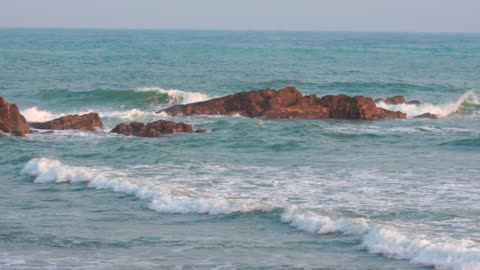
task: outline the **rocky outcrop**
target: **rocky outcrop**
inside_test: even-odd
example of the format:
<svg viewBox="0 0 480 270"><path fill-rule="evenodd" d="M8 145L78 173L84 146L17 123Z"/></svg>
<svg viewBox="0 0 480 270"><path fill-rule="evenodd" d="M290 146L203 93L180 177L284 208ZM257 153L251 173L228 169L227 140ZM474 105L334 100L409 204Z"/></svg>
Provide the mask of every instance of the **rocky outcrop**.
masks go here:
<svg viewBox="0 0 480 270"><path fill-rule="evenodd" d="M88 114L80 115L74 114L76 115L69 115L65 116L49 121L41 123L31 123L32 127L40 129L65 130L77 130L94 131L98 128L102 128L103 124L98 114L96 113L90 113Z"/></svg>
<svg viewBox="0 0 480 270"><path fill-rule="evenodd" d="M294 87L287 87L278 91L271 89L258 90L246 92L242 92L231 95L202 102L174 106L161 111L176 116L202 115L240 115L248 117L281 118L324 119L328 118L374 120L388 118L397 118L406 119L406 114L399 112L393 112L382 108L378 108L375 103L371 98L360 96L351 97L346 95L326 96L320 98L315 95L310 95L304 96Z"/></svg>
<svg viewBox="0 0 480 270"><path fill-rule="evenodd" d="M0 129L0 137L1 139L4 135L2 131Z"/></svg>
<svg viewBox="0 0 480 270"><path fill-rule="evenodd" d="M425 113L417 116L414 117L417 118L425 118L436 119L440 118L435 114L429 113Z"/></svg>
<svg viewBox="0 0 480 270"><path fill-rule="evenodd" d="M145 124L141 122L133 122L129 124L123 123L119 124L111 130L112 133L116 133L128 136L151 137L158 137L169 134L176 133L190 133L194 132L192 126L188 124L182 123L177 123L173 121L160 120L154 122ZM204 130L199 130L196 132L202 133Z"/></svg>
<svg viewBox="0 0 480 270"><path fill-rule="evenodd" d="M30 134L31 130L24 116L20 114L18 107L14 104L10 104L4 99L0 96L0 131L7 132L5 133L10 133L15 136L26 136L26 134Z"/></svg>

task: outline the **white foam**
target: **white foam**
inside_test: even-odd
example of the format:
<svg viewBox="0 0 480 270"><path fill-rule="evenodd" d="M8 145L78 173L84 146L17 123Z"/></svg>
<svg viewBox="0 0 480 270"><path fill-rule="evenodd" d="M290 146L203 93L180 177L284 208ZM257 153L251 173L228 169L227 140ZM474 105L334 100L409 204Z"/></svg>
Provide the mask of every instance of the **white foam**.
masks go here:
<svg viewBox="0 0 480 270"><path fill-rule="evenodd" d="M84 167L76 167L67 165L57 160L42 157L30 160L20 173L34 176L34 183L45 183L54 182L58 183L67 182L88 182L88 187L98 189L107 189L117 192L133 195L141 199L149 201L149 207L153 210L160 212L171 213L229 214L237 212L247 212L272 209L261 204L249 199L233 199L218 197L198 196L198 195L179 188L167 186L158 187L144 182L139 183L130 178L124 173L92 169Z"/></svg>
<svg viewBox="0 0 480 270"><path fill-rule="evenodd" d="M21 114L26 118L27 122L42 122L49 121L60 116L57 116L57 115L45 110L41 110L37 107L35 106L21 111Z"/></svg>
<svg viewBox="0 0 480 270"><path fill-rule="evenodd" d="M390 258L410 260L413 263L428 266L433 266L439 269L468 270L476 270L480 269L480 246L476 243L470 240L438 239L429 239L414 232L403 233L392 225L378 224L360 218L352 219L344 218L334 219L331 217L317 214L313 212L304 210L296 206L291 206L286 209L282 216L282 221L301 230L309 232L323 234L337 232L349 234L360 235L362 239L363 246L373 253L381 254Z"/></svg>
<svg viewBox="0 0 480 270"><path fill-rule="evenodd" d="M37 107L31 107L21 112L25 117L28 122L44 122L48 121L67 115L71 115L76 114L81 115L90 113L94 112L98 113L100 117L105 118L118 118L126 120L132 120L144 117L157 117L155 118L165 116L161 114L157 114L153 111L144 111L136 108L128 110L122 111L118 111L114 110L110 111L95 110L91 109L82 111L59 113L53 113L46 110L42 110Z"/></svg>
<svg viewBox="0 0 480 270"><path fill-rule="evenodd" d="M440 117L444 117L459 111L464 103L468 103L476 105L480 105L480 101L475 89L469 91L465 93L456 101L438 105L428 103L414 104L396 104L398 105L387 104L384 102L377 102L377 106L388 110L395 111L400 111L407 114L409 118L426 113L430 113L438 115Z"/></svg>
<svg viewBox="0 0 480 270"><path fill-rule="evenodd" d="M169 104L173 105L178 104L185 104L203 101L210 99L211 98L207 95L202 93L196 92L189 92L180 90L172 89L165 89L157 87L143 87L145 88L140 88L136 89L136 91L141 92L149 92L151 91L166 94L169 96Z"/></svg>

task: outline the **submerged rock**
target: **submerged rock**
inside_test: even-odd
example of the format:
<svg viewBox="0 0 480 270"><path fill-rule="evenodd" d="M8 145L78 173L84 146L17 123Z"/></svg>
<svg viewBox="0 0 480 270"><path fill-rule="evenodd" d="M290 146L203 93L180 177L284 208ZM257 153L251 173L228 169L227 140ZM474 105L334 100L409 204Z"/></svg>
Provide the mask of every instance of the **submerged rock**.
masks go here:
<svg viewBox="0 0 480 270"><path fill-rule="evenodd" d="M173 121L160 120L145 124L141 122L133 122L129 124L123 123L119 124L111 130L112 133L116 133L128 136L151 137L157 137L169 134L176 133L190 133L194 132L192 126L188 124L182 123L177 123ZM201 132L201 130L197 130L197 132Z"/></svg>
<svg viewBox="0 0 480 270"><path fill-rule="evenodd" d="M69 115L58 118L50 121L39 123L31 123L32 127L40 129L65 130L73 130L71 129L79 130L94 131L98 128L102 128L103 124L98 114L96 113L91 113L83 115Z"/></svg>
<svg viewBox="0 0 480 270"><path fill-rule="evenodd" d="M414 100L406 102L406 104L414 105L418 105L422 103L421 102L417 100Z"/></svg>
<svg viewBox="0 0 480 270"><path fill-rule="evenodd" d="M0 131L7 132L5 133L10 133L15 136L26 136L26 134L30 134L31 130L25 118L19 111L18 107L14 104L10 104L4 99L0 96Z"/></svg>
<svg viewBox="0 0 480 270"><path fill-rule="evenodd" d="M315 95L310 95L304 96L294 87L287 87L278 91L271 89L258 90L238 93L206 101L182 105L177 105L160 111L176 116L203 115L240 115L248 117L281 118L324 119L328 118L374 120L388 118L397 118L406 119L406 114L399 112L393 112L382 108L378 108L375 103L371 98L360 96L351 97L346 95L326 96L320 98Z"/></svg>
<svg viewBox="0 0 480 270"><path fill-rule="evenodd" d="M385 98L381 98L375 99L375 102L382 102L386 104L393 105L406 104L413 105L417 105L421 104L421 102L417 100L407 101L405 97L403 96L395 96L393 97Z"/></svg>
<svg viewBox="0 0 480 270"><path fill-rule="evenodd" d="M395 97L382 98L376 99L375 102L384 102L386 104L395 105L402 104L406 103L406 100L404 96L393 96Z"/></svg>
<svg viewBox="0 0 480 270"><path fill-rule="evenodd" d="M423 118L438 119L439 117L435 114L427 113L426 113L419 115L415 116L415 118Z"/></svg>

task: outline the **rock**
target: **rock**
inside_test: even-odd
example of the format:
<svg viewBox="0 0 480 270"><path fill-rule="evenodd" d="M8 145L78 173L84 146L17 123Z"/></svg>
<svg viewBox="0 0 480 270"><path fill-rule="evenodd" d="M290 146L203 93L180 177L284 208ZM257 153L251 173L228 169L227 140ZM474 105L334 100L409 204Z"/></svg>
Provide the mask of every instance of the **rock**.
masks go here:
<svg viewBox="0 0 480 270"><path fill-rule="evenodd" d="M375 100L375 102L384 102L386 104L395 105L402 104L406 103L406 100L404 96L393 96L395 97L384 98L380 98Z"/></svg>
<svg viewBox="0 0 480 270"><path fill-rule="evenodd" d="M438 119L439 117L435 114L427 113L426 113L419 115L415 116L415 118L423 118Z"/></svg>
<svg viewBox="0 0 480 270"><path fill-rule="evenodd" d="M43 135L54 134L54 131L50 130L51 131L49 131L39 133Z"/></svg>
<svg viewBox="0 0 480 270"><path fill-rule="evenodd" d="M205 129L199 129L195 130L195 133L207 133L207 130Z"/></svg>
<svg viewBox="0 0 480 270"><path fill-rule="evenodd" d="M0 130L0 138L4 136L3 132Z"/></svg>
<svg viewBox="0 0 480 270"><path fill-rule="evenodd" d="M26 136L26 134L30 134L31 130L24 116L20 114L18 107L14 104L10 104L4 99L0 96L0 130L7 133L10 133L15 136Z"/></svg>
<svg viewBox="0 0 480 270"><path fill-rule="evenodd" d="M167 134L178 133L192 133L193 131L192 126L188 124L182 123L178 123L171 121L160 120L154 122L145 124L141 122L133 122L129 124L123 123L119 124L111 130L112 133L116 133L121 134L128 136L151 137L157 137L162 136Z"/></svg>
<svg viewBox="0 0 480 270"><path fill-rule="evenodd" d="M417 100L414 100L406 102L406 104L413 105L417 105L421 104L421 102Z"/></svg>
<svg viewBox="0 0 480 270"><path fill-rule="evenodd" d="M65 130L73 130L71 129L79 130L94 131L98 128L102 128L103 124L98 114L96 113L91 113L79 116L78 114L64 116L53 120L41 123L31 123L31 126L35 128L42 129Z"/></svg>
<svg viewBox="0 0 480 270"><path fill-rule="evenodd" d="M310 95L304 96L294 87L287 87L278 91L271 89L267 89L243 92L214 99L202 102L174 106L161 111L176 116L185 116L201 114L206 115L233 115L237 114L248 117L281 118L324 119L329 118L373 120L387 118L399 118L406 119L406 114L399 112L393 112L377 107L375 103L371 98L360 96L351 97L346 95L328 96L320 98L315 95Z"/></svg>

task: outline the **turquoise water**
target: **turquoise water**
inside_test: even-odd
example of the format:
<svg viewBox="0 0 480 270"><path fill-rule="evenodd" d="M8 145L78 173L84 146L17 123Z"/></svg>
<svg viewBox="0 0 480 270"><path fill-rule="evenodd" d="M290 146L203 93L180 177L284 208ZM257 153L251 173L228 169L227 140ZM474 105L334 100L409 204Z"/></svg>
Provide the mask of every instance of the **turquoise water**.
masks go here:
<svg viewBox="0 0 480 270"><path fill-rule="evenodd" d="M106 130L97 132L59 131L49 135L34 134L21 138L7 136L0 140L0 269L9 269L399 269L480 269L480 85L480 34L426 34L247 32L0 29L0 95L18 106L29 121L45 121L69 113L100 112ZM407 120L364 121L316 120L271 120L215 116L171 117L153 112L171 105L199 101L240 91L262 88L279 88L294 85L303 93L365 95L375 97L401 95L422 101L422 105L382 106L407 112ZM118 122L151 121L158 119L182 121L210 131L205 134L184 134L151 139L122 136L108 133ZM440 120L416 119L412 116L428 111L441 115Z"/></svg>

